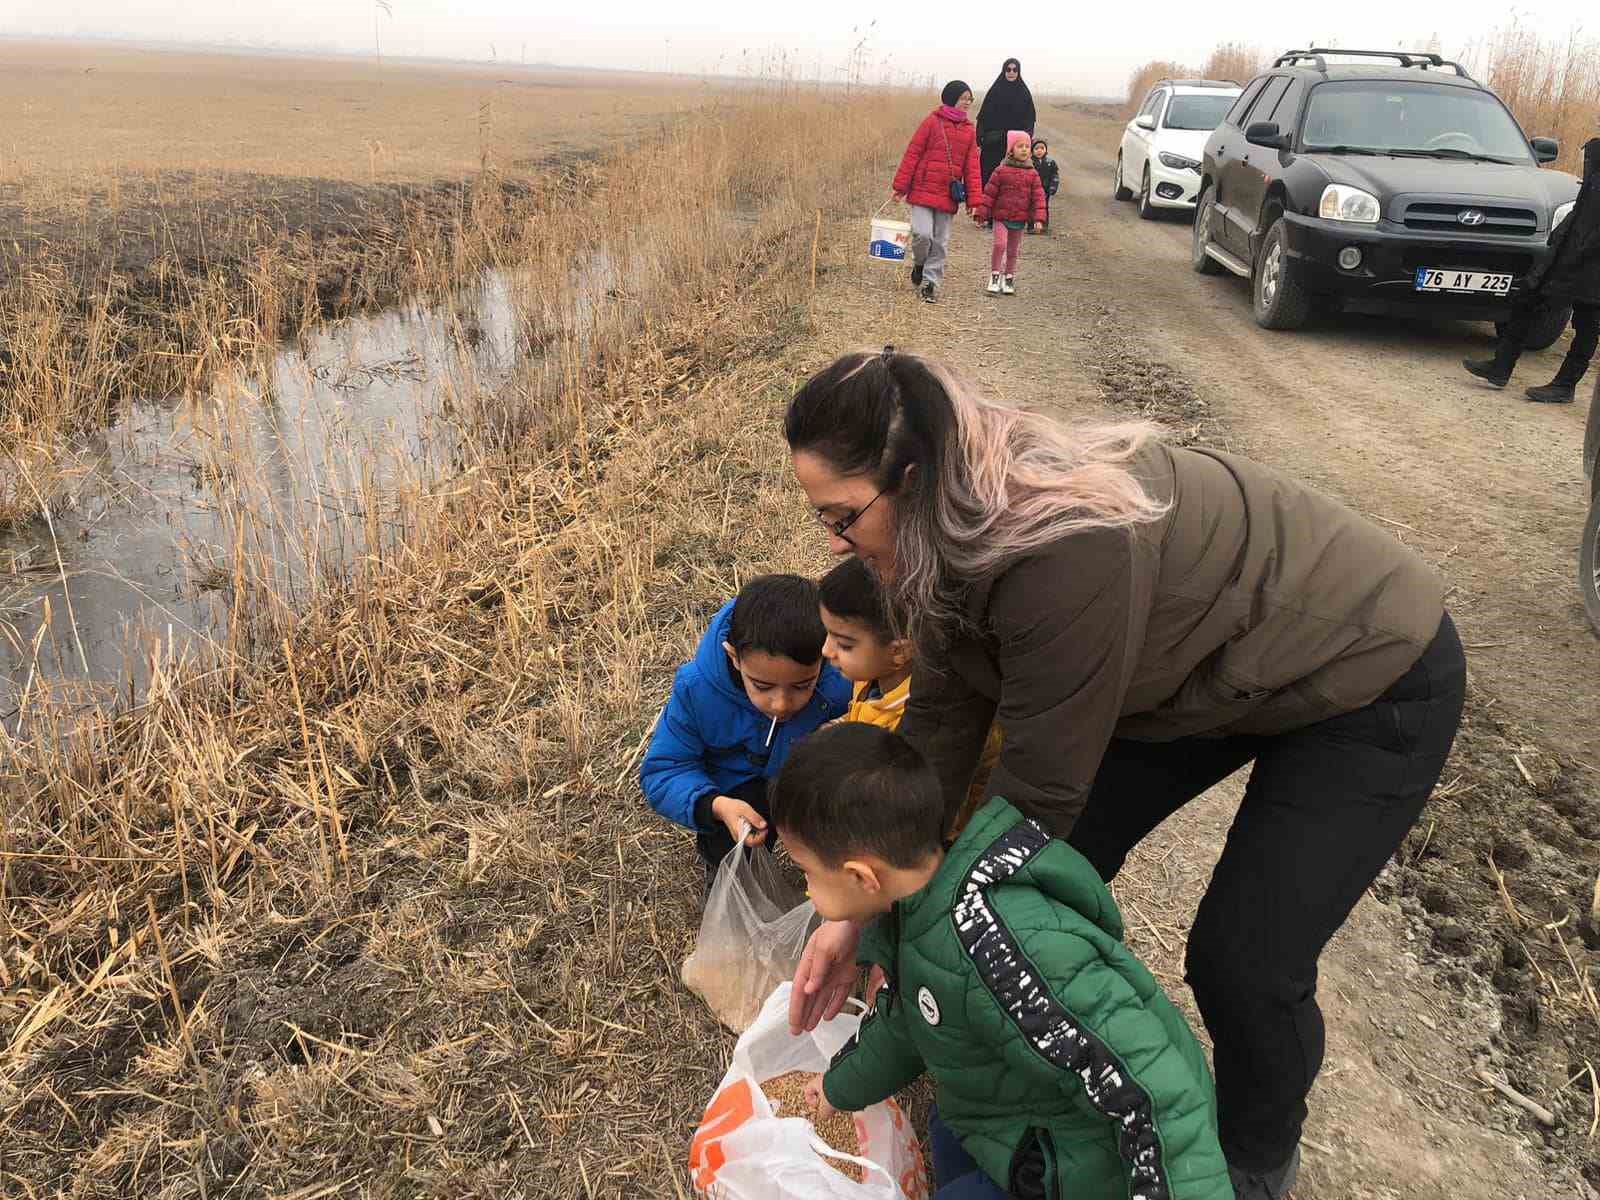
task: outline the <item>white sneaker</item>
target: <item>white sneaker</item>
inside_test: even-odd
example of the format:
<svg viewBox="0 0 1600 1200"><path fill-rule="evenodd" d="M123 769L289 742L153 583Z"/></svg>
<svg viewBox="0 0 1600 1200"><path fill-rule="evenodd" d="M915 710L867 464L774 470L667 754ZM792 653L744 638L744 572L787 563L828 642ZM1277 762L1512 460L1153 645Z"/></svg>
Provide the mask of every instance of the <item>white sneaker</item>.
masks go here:
<svg viewBox="0 0 1600 1200"><path fill-rule="evenodd" d="M988 294L995 295L1000 294L1002 290L1001 274L997 272L992 272L987 289Z"/></svg>
<svg viewBox="0 0 1600 1200"><path fill-rule="evenodd" d="M1005 275L1000 291L1005 295L1014 295L1016 290L1014 276L1010 275Z"/></svg>

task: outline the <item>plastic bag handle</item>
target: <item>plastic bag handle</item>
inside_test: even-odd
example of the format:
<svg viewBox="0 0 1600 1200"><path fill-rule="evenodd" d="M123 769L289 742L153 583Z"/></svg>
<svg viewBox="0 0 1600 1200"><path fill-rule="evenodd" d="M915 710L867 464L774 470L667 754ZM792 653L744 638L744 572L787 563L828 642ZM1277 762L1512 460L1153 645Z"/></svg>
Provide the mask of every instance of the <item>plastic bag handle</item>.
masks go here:
<svg viewBox="0 0 1600 1200"><path fill-rule="evenodd" d="M847 1162L862 1167L866 1172L875 1171L882 1175L898 1193L898 1185L886 1167L872 1160L860 1156L848 1154L837 1150L821 1139L812 1125L811 1149L820 1156L828 1160Z"/></svg>

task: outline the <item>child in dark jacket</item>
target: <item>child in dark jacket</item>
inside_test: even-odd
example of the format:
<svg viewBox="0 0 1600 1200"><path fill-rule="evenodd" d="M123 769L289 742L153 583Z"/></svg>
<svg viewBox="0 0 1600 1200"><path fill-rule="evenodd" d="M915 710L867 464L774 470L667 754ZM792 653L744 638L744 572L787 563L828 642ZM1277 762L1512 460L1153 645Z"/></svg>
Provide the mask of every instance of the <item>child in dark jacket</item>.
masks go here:
<svg viewBox="0 0 1600 1200"><path fill-rule="evenodd" d="M1009 135L1007 158L991 175L974 216L978 222L993 221L994 237L988 294L1015 295L1015 274L1024 233L1031 224L1036 233L1045 219L1046 205L1044 189L1031 160L1031 139L1026 132L1012 131Z"/></svg>
<svg viewBox="0 0 1600 1200"><path fill-rule="evenodd" d="M1038 174L1046 197L1045 215L1042 232L1048 232L1050 223L1050 214L1051 200L1059 189L1060 175L1059 167L1049 153L1048 143L1042 139L1035 139L1032 145L1033 166Z"/></svg>
<svg viewBox="0 0 1600 1200"><path fill-rule="evenodd" d="M822 731L795 751L774 785L772 816L792 859L805 873L811 899L824 919L869 921L857 956L886 973L873 1008L806 1095L821 1117L832 1108L853 1112L886 1099L927 1071L937 1087L937 1104L929 1128L937 1199L1029 1200L1071 1196L1074 1200L1234 1200L1217 1132L1214 1092L1204 1053L1177 1008L1123 943L1123 925L1114 900L1088 860L999 797L989 800L947 852L942 843L943 797L937 776L908 741L875 726L847 723Z"/></svg>
<svg viewBox="0 0 1600 1200"><path fill-rule="evenodd" d="M694 831L708 881L748 824L751 844L768 843L767 781L778 773L794 743L845 712L850 699L850 684L821 658L826 632L820 620L817 587L812 581L793 575L769 575L752 580L716 614L693 659L677 671L670 699L662 713L639 773L645 798L658 813Z"/></svg>

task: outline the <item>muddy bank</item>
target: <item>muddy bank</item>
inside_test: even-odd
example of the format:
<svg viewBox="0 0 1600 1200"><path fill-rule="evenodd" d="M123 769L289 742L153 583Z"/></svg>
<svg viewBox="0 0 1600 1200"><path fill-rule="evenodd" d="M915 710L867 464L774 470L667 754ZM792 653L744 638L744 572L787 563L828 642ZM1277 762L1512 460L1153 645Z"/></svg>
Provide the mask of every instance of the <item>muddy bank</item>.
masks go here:
<svg viewBox="0 0 1600 1200"><path fill-rule="evenodd" d="M114 176L95 187L41 198L14 183L0 186L0 421L48 415L59 432L91 430L113 420L123 402L204 387L217 369L325 320L390 307L421 291L440 291L481 268L516 236L520 215L574 187L592 157L568 153L525 162L516 177L488 174L470 180L366 185L326 179L177 171Z"/></svg>

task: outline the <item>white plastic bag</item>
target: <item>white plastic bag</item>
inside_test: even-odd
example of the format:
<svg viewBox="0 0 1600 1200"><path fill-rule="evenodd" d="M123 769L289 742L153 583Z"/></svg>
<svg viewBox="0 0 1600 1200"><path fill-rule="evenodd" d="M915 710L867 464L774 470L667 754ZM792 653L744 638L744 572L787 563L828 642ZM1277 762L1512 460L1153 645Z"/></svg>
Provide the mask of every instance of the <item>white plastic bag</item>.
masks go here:
<svg viewBox="0 0 1600 1200"><path fill-rule="evenodd" d="M824 1072L834 1054L857 1030L863 1005L853 1000L857 1010L820 1024L814 1032L796 1037L789 1034L788 1013L791 984L786 981L770 995L751 1027L739 1038L729 1069L705 1113L690 1145L689 1168L696 1191L715 1200L927 1200L928 1181L917 1138L900 1108L891 1099L855 1114L860 1156L837 1153L818 1138L805 1114L775 1114L759 1084L793 1071ZM833 1162L855 1163L862 1168L863 1178L859 1184L822 1159L823 1154Z"/></svg>
<svg viewBox="0 0 1600 1200"><path fill-rule="evenodd" d="M743 838L719 866L708 897L696 945L681 971L684 984L703 998L720 1021L736 1034L746 1031L777 984L793 979L816 918L815 909L796 885L785 878L773 855L763 850L747 851Z"/></svg>

